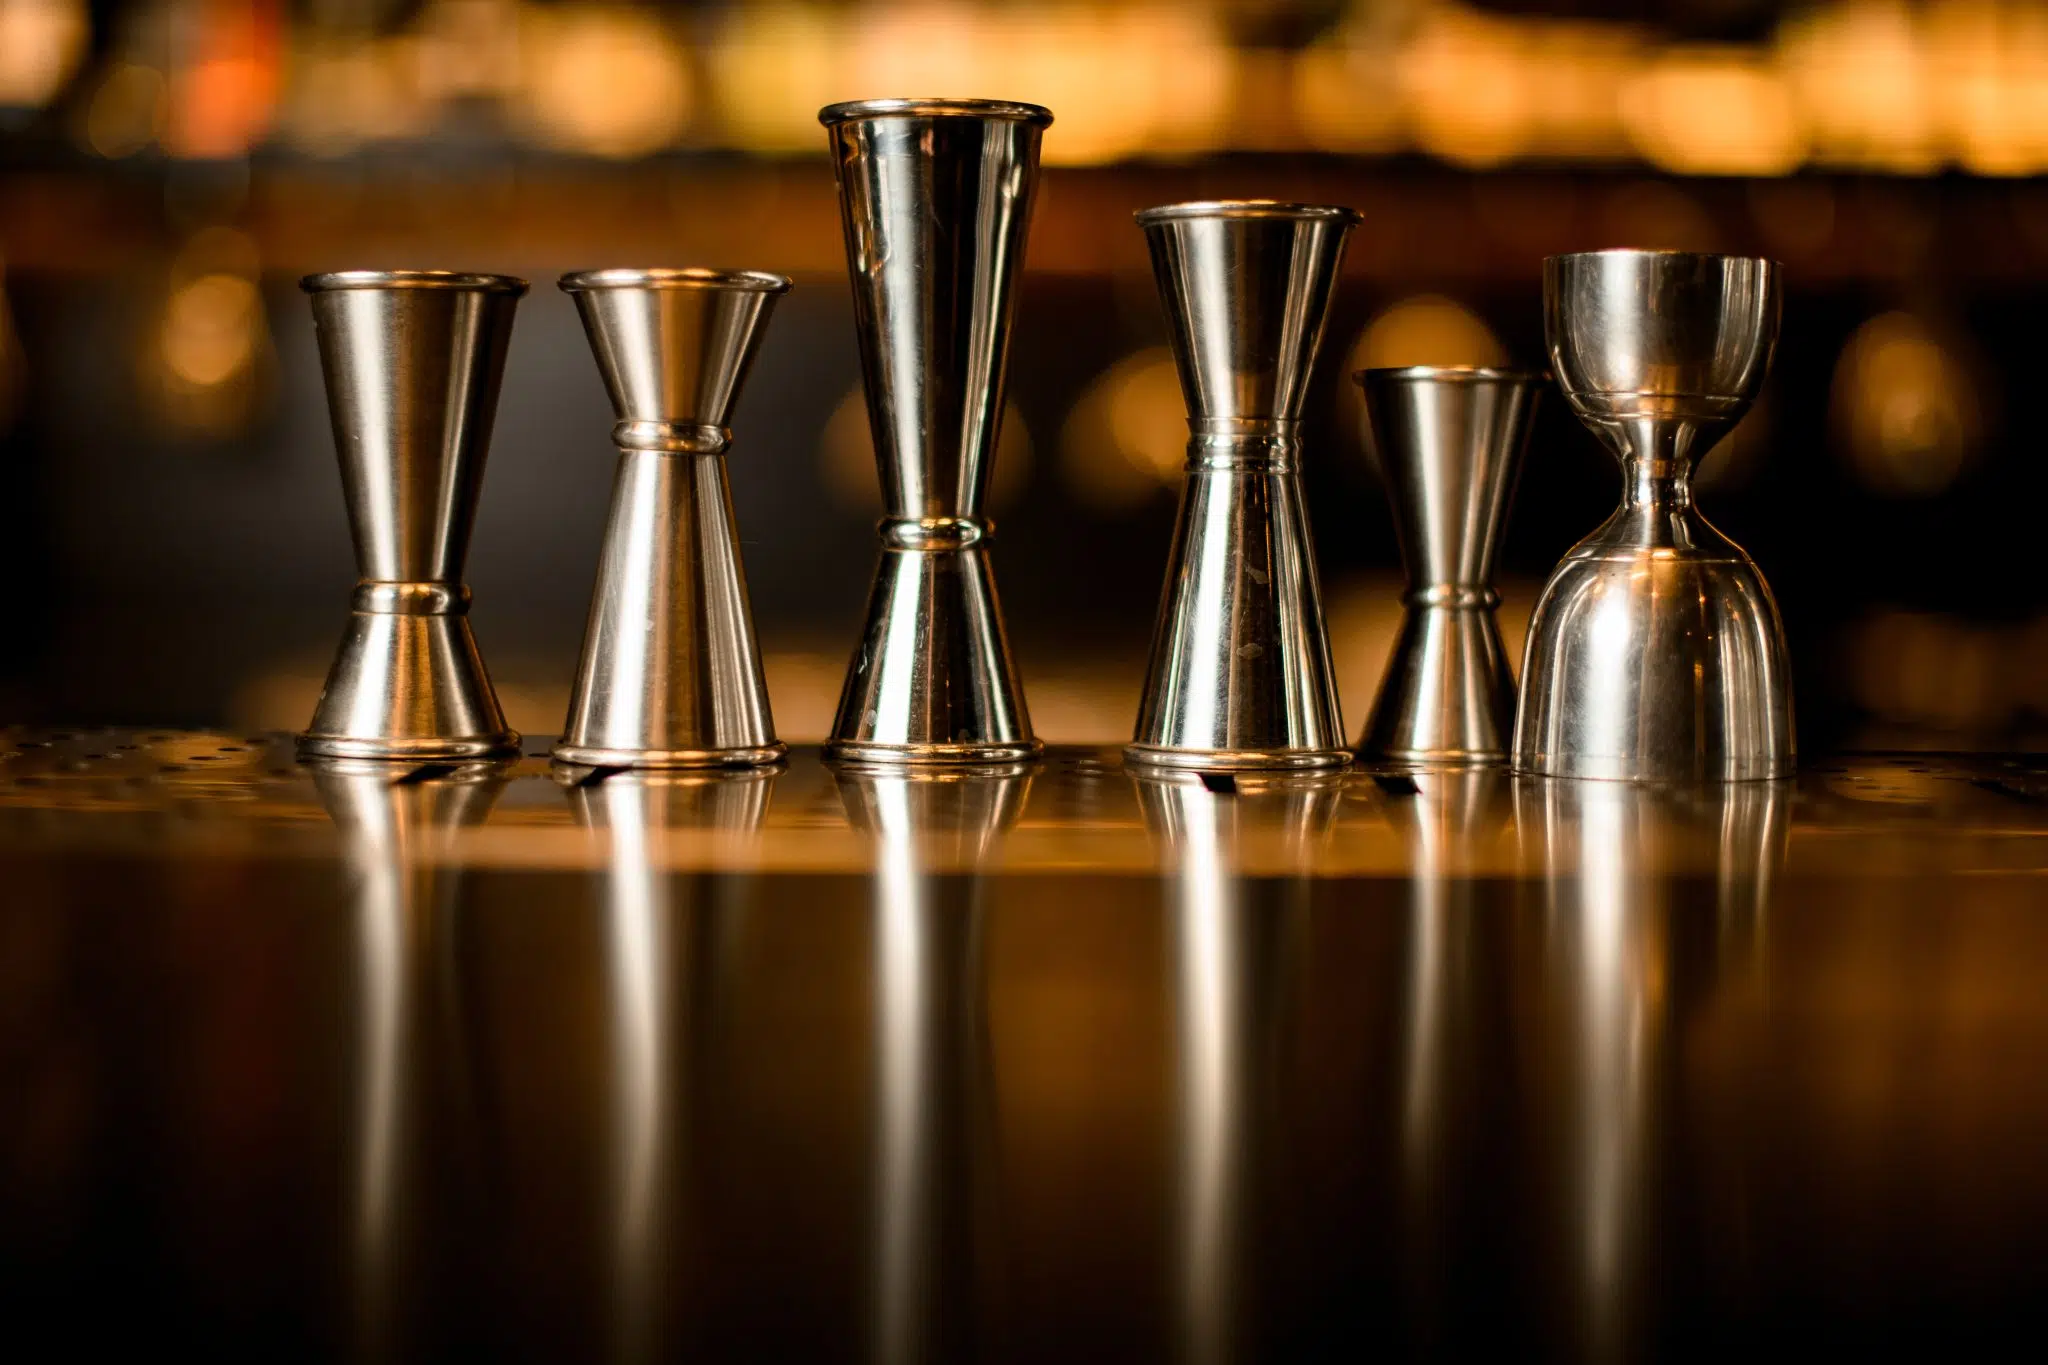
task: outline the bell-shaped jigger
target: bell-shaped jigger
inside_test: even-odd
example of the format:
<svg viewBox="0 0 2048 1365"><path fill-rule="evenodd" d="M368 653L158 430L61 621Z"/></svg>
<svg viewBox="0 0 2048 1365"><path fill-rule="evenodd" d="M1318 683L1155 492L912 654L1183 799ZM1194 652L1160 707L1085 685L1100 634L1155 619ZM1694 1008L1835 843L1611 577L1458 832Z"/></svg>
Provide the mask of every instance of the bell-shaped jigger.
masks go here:
<svg viewBox="0 0 2048 1365"><path fill-rule="evenodd" d="M1299 478L1301 410L1327 317L1346 237L1358 214L1338 207L1243 201L1172 205L1140 212L1169 326L1191 431L1184 487L1138 721L1125 757L1135 764L1200 769L1323 768L1350 762L1322 611L1309 524Z"/></svg>
<svg viewBox="0 0 2048 1365"><path fill-rule="evenodd" d="M1497 623L1493 567L1544 376L1489 369L1416 367L1359 371L1354 377L1364 391L1368 439L1388 492L1406 577L1403 622L1359 747L1360 760L1412 763L1477 763L1506 761L1513 733L1515 689Z"/></svg>
<svg viewBox="0 0 2048 1365"><path fill-rule="evenodd" d="M512 277L428 271L351 271L305 277L300 284L309 292L359 573L350 623L299 751L306 756L415 759L475 757L516 751L519 736L508 728L468 624L469 589L461 582L516 304L528 285Z"/></svg>
<svg viewBox="0 0 2048 1365"><path fill-rule="evenodd" d="M1007 644L987 556L991 524L980 511L997 445L1016 275L1023 255L1043 131L1053 116L1038 106L977 100L892 99L835 105L822 110L837 174L870 424L883 492L882 557L860 645L851 663L827 757L880 764L1012 763L1039 753Z"/></svg>
<svg viewBox="0 0 2048 1365"><path fill-rule="evenodd" d="M618 420L612 433L619 457L604 550L568 716L553 758L582 765L660 768L745 766L777 761L786 750L776 739L745 584L724 456L732 438L727 421L774 303L791 284L779 274L698 269L594 270L564 276L559 286L574 297Z"/></svg>
<svg viewBox="0 0 2048 1365"><path fill-rule="evenodd" d="M1516 771L1537 775L1638 781L1771 779L1793 771L1794 739L1790 673L1779 614L1761 575L1746 553L1707 523L1693 507L1690 478L1698 461L1746 412L1765 379L1779 328L1779 267L1766 259L1623 250L1552 257L1545 264L1546 331L1556 379L1568 402L1622 462L1624 495L1617 513L1565 557L1544 587L1529 626L1514 747Z"/></svg>

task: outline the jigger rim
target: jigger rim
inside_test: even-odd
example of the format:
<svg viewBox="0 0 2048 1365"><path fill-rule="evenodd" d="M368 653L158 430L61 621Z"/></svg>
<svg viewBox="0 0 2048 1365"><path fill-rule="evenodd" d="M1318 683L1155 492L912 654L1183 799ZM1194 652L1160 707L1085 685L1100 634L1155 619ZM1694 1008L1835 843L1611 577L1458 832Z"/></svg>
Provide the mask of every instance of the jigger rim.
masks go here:
<svg viewBox="0 0 2048 1365"><path fill-rule="evenodd" d="M1705 252L1666 248L1610 247L1584 251L1554 254L1544 258L1546 264L1604 257L1679 258L1703 261L1733 261L1757 263L1782 272L1782 263L1770 257L1737 253Z"/></svg>
<svg viewBox="0 0 2048 1365"><path fill-rule="evenodd" d="M1413 365L1415 366L1361 368L1352 372L1352 380L1361 386L1377 383L1423 381L1459 383L1506 383L1539 384L1547 382L1553 377L1547 371L1485 366L1447 366Z"/></svg>
<svg viewBox="0 0 2048 1365"><path fill-rule="evenodd" d="M1328 220L1353 225L1363 221L1363 213L1343 206L1258 199L1232 199L1183 202L1144 209L1133 214L1135 220L1142 228L1156 223L1196 219L1294 220L1299 221Z"/></svg>
<svg viewBox="0 0 2048 1365"><path fill-rule="evenodd" d="M363 289L402 290L448 290L524 294L530 289L527 281L515 276L430 269L373 270L353 269L307 275L299 281L301 289L308 293Z"/></svg>
<svg viewBox="0 0 2048 1365"><path fill-rule="evenodd" d="M1052 112L1043 106L1022 102L975 98L937 97L892 97L840 102L824 106L818 113L819 122L828 128L847 122L886 117L953 117L1028 123L1043 127L1055 121Z"/></svg>
<svg viewBox="0 0 2048 1365"><path fill-rule="evenodd" d="M562 275L557 288L569 293L614 289L717 289L776 294L787 293L792 286L791 278L769 272L701 267L660 267L640 268L621 267L577 271Z"/></svg>

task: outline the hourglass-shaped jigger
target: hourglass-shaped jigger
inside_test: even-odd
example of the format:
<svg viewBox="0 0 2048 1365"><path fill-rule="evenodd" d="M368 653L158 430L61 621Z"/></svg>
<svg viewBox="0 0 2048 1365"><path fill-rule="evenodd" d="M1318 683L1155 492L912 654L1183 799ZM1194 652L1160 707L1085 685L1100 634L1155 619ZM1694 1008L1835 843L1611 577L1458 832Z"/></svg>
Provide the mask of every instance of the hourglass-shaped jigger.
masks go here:
<svg viewBox="0 0 2048 1365"><path fill-rule="evenodd" d="M727 477L728 419L774 302L791 284L782 275L699 269L595 270L564 276L559 285L575 299L618 421L612 433L619 457L603 555L564 733L551 754L563 763L661 768L741 766L775 761L786 751L775 735L746 589Z"/></svg>
<svg viewBox="0 0 2048 1365"><path fill-rule="evenodd" d="M1551 576L1532 615L1522 677L1514 762L1517 771L1552 776L1636 780L1777 778L1792 773L1794 744L1790 673L1780 619L1763 578L1745 553L1706 522L1693 507L1690 480L1695 464L1750 406L1767 373L1780 322L1779 268L1768 260L1666 252L1610 251L1550 258L1545 264L1546 331L1557 383L1574 409L1622 462L1624 498L1614 516L1568 554Z"/></svg>
<svg viewBox="0 0 2048 1365"><path fill-rule="evenodd" d="M461 582L516 303L528 286L512 277L427 271L353 271L305 277L311 303L359 573L348 628L299 751L304 755L409 759L472 757L516 751L519 737L507 726L468 625L469 589Z"/></svg>
<svg viewBox="0 0 2048 1365"><path fill-rule="evenodd" d="M1015 279L1024 251L1042 132L1053 116L1039 106L983 100L894 100L835 105L823 110L837 176L870 425L883 493L882 554L861 643L851 663L827 756L878 764L1015 762L1039 752L1006 641L987 556L991 525L980 510L997 446Z"/></svg>
<svg viewBox="0 0 2048 1365"><path fill-rule="evenodd" d="M1360 744L1360 759L1439 763L1505 761L1513 735L1515 687L1497 625L1493 567L1544 376L1485 369L1416 367L1361 371L1354 377L1364 391L1369 438L1389 495L1406 576L1403 622Z"/></svg>
<svg viewBox="0 0 2048 1365"><path fill-rule="evenodd" d="M1348 762L1299 470L1301 412L1348 232L1359 216L1345 208L1244 201L1176 205L1141 211L1190 422L1185 482L1135 735L1125 757L1135 764L1200 769L1321 768Z"/></svg>

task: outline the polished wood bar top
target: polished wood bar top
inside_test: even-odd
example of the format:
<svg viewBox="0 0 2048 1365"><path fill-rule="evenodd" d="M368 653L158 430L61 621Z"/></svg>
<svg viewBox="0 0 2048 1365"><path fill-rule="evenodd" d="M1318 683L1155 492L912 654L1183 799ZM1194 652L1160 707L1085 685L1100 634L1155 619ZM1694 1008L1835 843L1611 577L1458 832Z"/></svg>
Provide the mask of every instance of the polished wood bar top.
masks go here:
<svg viewBox="0 0 2048 1365"><path fill-rule="evenodd" d="M2048 761L2006 755L1813 758L1791 783L1676 789L1515 780L1500 772L1352 772L1326 779L1142 779L1106 750L1061 750L1016 771L920 777L829 769L807 748L775 772L708 779L509 764L297 764L286 736L6 730L0 740L0 1293L11 1332L85 1356L182 1350L229 1358L813 1361L1773 1358L1794 1352L1980 1355L2041 1324L2048 1282Z"/></svg>
<svg viewBox="0 0 2048 1365"><path fill-rule="evenodd" d="M1208 846L1238 874L1325 877L1432 875L1542 877L1591 836L1638 874L1712 874L1732 856L1782 872L1855 876L2048 872L2048 756L1872 754L1809 759L1792 781L1662 788L1518 778L1498 768L1358 768L1338 775L1177 775L1126 768L1115 748L1053 748L1043 761L995 768L895 772L826 765L812 746L771 768L715 773L576 768L549 762L542 737L518 760L443 763L298 762L289 736L101 729L0 731L0 843L169 856L249 853L317 858L346 854L361 791L387 787L409 822L436 830L407 850L413 860L510 869L602 869L612 858L605 792L635 789L643 855L664 870L787 874L860 872L877 866L880 844L907 844L925 871L1152 876L1172 869L1187 852L1182 807L1222 813ZM462 801L420 801L413 792L473 789Z"/></svg>

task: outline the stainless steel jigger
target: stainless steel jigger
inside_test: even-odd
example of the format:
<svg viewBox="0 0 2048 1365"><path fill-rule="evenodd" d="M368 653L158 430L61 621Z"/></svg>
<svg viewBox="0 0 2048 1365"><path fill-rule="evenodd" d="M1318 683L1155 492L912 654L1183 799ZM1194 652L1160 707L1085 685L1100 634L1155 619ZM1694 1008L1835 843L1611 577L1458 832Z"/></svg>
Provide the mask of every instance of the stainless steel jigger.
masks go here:
<svg viewBox="0 0 2048 1365"><path fill-rule="evenodd" d="M300 281L311 301L359 573L350 622L299 753L311 756L412 759L474 757L516 751L519 737L507 725L466 619L471 595L462 577L516 303L528 286L519 278L433 271L351 271L309 276Z"/></svg>
<svg viewBox="0 0 2048 1365"><path fill-rule="evenodd" d="M1345 208L1246 201L1180 204L1141 212L1190 418L1187 473L1138 722L1125 757L1135 764L1200 769L1323 768L1350 762L1323 618L1310 532L1298 476L1300 411L1327 316L1346 235L1359 216Z"/></svg>
<svg viewBox="0 0 2048 1365"><path fill-rule="evenodd" d="M786 748L776 740L744 579L724 457L731 440L728 418L775 300L791 286L782 275L699 269L595 270L563 276L559 286L575 299L618 420L611 433L620 452L605 547L567 720L552 757L573 764L654 768L746 766L779 760Z"/></svg>
<svg viewBox="0 0 2048 1365"><path fill-rule="evenodd" d="M1689 478L1697 462L1749 407L1767 374L1780 317L1779 269L1766 259L1624 250L1552 257L1545 264L1546 331L1556 379L1568 402L1623 463L1623 500L1615 515L1567 555L1546 583L1530 623L1514 748L1516 771L1537 775L1641 781L1770 779L1793 772L1794 742L1790 676L1782 628L1765 580L1745 553L1706 522L1693 507Z"/></svg>
<svg viewBox="0 0 2048 1365"><path fill-rule="evenodd" d="M1043 130L1053 116L1039 106L976 100L916 100L841 103L820 111L834 153L871 429L884 497L883 552L861 643L850 668L826 756L876 764L1010 763L1039 753L1003 629L986 551L992 527L980 510L997 444L1015 277L1023 254Z"/></svg>
<svg viewBox="0 0 2048 1365"><path fill-rule="evenodd" d="M1359 747L1359 759L1419 763L1505 762L1513 730L1516 692L1497 624L1493 567L1544 376L1487 369L1416 367L1360 371L1354 377L1364 391L1368 436L1388 491L1407 581L1402 625Z"/></svg>

